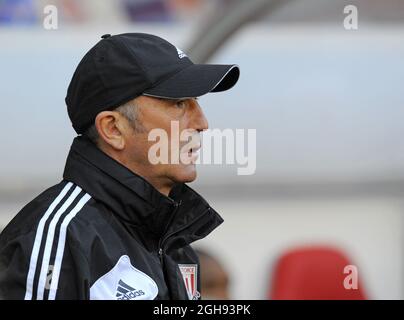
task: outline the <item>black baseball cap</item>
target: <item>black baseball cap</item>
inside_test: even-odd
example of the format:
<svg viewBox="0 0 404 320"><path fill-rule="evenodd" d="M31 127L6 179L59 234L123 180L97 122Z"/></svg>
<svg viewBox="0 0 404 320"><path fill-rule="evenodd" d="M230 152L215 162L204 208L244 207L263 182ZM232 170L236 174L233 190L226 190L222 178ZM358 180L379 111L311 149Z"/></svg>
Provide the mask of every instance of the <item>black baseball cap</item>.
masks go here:
<svg viewBox="0 0 404 320"><path fill-rule="evenodd" d="M177 99L198 97L210 92L217 92L227 90L234 86L239 77L240 71L238 65L198 64L194 64L185 53L164 39L150 34L138 33L126 33L117 35L103 35L101 40L87 52L75 70L67 91L66 101L69 117L76 132L81 134L93 123L96 116L99 112L113 109L141 95L171 99Z"/></svg>

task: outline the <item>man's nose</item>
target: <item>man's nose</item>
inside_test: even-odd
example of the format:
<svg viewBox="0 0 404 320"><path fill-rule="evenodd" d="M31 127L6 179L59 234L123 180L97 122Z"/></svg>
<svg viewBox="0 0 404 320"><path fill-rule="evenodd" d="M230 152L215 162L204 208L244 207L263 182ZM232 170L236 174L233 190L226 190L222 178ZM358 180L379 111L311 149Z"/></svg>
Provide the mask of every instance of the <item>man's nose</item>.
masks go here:
<svg viewBox="0 0 404 320"><path fill-rule="evenodd" d="M208 129L209 125L208 126L208 121L203 112L202 109L199 104L196 100L192 100L192 114L190 124L189 126L193 129L194 129L198 131L203 131Z"/></svg>

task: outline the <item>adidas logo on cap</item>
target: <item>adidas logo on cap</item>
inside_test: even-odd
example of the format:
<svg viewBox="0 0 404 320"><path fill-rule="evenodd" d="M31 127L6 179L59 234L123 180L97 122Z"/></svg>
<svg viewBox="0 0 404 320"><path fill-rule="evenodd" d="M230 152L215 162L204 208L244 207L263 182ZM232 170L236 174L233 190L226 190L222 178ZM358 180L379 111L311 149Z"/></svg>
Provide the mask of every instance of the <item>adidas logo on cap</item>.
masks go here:
<svg viewBox="0 0 404 320"><path fill-rule="evenodd" d="M176 47L179 58L181 59L185 57L187 57L187 56L182 50L177 47Z"/></svg>

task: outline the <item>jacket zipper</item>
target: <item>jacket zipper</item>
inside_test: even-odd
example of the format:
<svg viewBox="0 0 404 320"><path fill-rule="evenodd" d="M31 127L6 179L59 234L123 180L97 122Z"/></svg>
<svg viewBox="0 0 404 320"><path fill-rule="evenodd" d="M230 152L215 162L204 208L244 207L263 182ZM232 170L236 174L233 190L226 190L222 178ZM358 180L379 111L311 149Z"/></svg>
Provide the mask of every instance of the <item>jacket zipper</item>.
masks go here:
<svg viewBox="0 0 404 320"><path fill-rule="evenodd" d="M169 278L168 277L164 262L162 243L163 237L159 239L158 249L158 254L163 273L164 279L167 285L169 298L171 301L172 295L172 293L170 287L167 282ZM181 201L177 203L178 202L173 201L174 208L171 215L171 218L167 224L167 225L163 234L167 231L176 214L179 207L181 203Z"/></svg>
<svg viewBox="0 0 404 320"><path fill-rule="evenodd" d="M174 208L172 212L170 221L168 222L164 232L162 238L160 238L158 246L158 253L161 265L162 265L164 271L163 249L162 244L162 243L164 239L164 237L163 239L165 233L168 229L172 221L173 221L178 209L181 204L181 200L180 202L175 202L173 201Z"/></svg>
<svg viewBox="0 0 404 320"><path fill-rule="evenodd" d="M192 221L181 228L177 230L172 232L166 236L164 236L160 239L158 253L163 272L166 283L168 278L166 271L164 264L164 250L163 250L165 242L173 235L187 228L194 223L203 217L209 212L210 208L209 206L202 214ZM181 201L178 203L174 202L175 207L173 211L172 216L168 224L164 233L167 231L176 214L179 207L181 203ZM169 298L171 299L172 294L169 288Z"/></svg>
<svg viewBox="0 0 404 320"><path fill-rule="evenodd" d="M159 246L159 256L162 258L164 251L163 249L166 242L171 236L187 228L191 225L195 223L197 221L202 218L210 211L210 207L208 207L202 214L190 222L179 229L176 230L167 235L160 239ZM172 221L171 219L170 223ZM179 204L177 207L178 208Z"/></svg>

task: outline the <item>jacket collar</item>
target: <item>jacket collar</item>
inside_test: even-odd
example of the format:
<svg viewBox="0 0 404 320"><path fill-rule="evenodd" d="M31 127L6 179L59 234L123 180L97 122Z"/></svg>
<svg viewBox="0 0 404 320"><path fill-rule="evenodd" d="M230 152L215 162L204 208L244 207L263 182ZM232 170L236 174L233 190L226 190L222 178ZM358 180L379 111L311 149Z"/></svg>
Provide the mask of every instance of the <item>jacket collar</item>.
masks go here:
<svg viewBox="0 0 404 320"><path fill-rule="evenodd" d="M159 237L179 231L188 243L204 237L224 221L217 212L211 208L207 202L197 193L185 184L179 184L172 189L168 197L162 194L143 178L130 170L103 152L85 137L77 136L73 142L67 160L63 176L65 180L71 181L78 185L96 200L101 202L112 210L123 221L136 226L145 227ZM175 207L177 207L176 214L172 217Z"/></svg>

